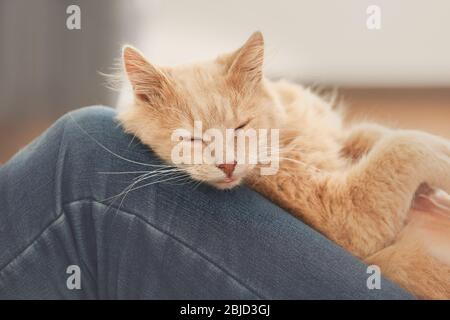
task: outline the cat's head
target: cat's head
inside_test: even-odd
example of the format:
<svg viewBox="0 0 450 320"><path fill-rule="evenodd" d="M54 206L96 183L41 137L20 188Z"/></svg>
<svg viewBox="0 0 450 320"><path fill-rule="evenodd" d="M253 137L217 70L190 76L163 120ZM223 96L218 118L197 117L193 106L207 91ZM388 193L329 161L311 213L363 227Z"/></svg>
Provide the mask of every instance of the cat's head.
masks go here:
<svg viewBox="0 0 450 320"><path fill-rule="evenodd" d="M273 128L277 126L277 111L274 107L274 100L266 87L263 75L264 41L261 32L255 32L244 45L233 53L222 55L212 61L173 67L157 67L148 62L140 52L127 45L123 50L123 65L134 94L134 103L120 111L118 117L127 132L134 134L144 143L150 146L156 154L169 163L174 164L173 150L185 142L193 150L207 145L204 134L211 128L226 135L226 129L239 131L247 129ZM220 161L201 163L175 163L177 167L181 168L194 179L206 182L218 188L227 189L238 185L247 174L254 168L255 164L248 161L237 161L233 158ZM182 142L173 140L174 131L187 133ZM201 124L201 130L195 131L194 121Z"/></svg>

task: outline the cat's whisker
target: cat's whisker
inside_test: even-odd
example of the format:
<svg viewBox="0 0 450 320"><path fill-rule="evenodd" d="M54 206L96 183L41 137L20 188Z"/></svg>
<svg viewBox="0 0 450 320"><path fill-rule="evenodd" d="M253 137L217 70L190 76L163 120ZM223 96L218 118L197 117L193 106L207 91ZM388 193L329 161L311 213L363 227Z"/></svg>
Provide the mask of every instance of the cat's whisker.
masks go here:
<svg viewBox="0 0 450 320"><path fill-rule="evenodd" d="M115 202L118 198L117 199L116 197L122 194L133 184L131 184L129 185L125 188L122 191L119 195L114 196L101 200L99 201L101 202L103 202L113 199L115 200L111 202L106 209L105 211L106 213ZM138 177L143 177L146 175L144 174L143 174ZM114 199L115 197L116 199Z"/></svg>
<svg viewBox="0 0 450 320"><path fill-rule="evenodd" d="M133 134L132 138L129 143L128 145L128 149L132 144L133 142L136 137L136 136L137 135Z"/></svg>
<svg viewBox="0 0 450 320"><path fill-rule="evenodd" d="M147 186L151 185L168 181L181 178L180 176L174 176L176 177L172 177L165 179L154 181L151 182L137 187L130 190L128 191L132 191L140 189Z"/></svg>
<svg viewBox="0 0 450 320"><path fill-rule="evenodd" d="M103 202L108 201L121 196L128 192L132 187L138 183L143 181L149 179L156 177L157 176L150 175L152 176L147 175L143 175L139 177L138 178L138 179L129 185L121 192L120 193L110 197L104 199L99 202ZM178 177L180 178L186 176L184 175L180 175L172 178L176 178ZM170 175L171 177L176 173L171 173ZM155 181L156 183L159 181Z"/></svg>
<svg viewBox="0 0 450 320"><path fill-rule="evenodd" d="M276 156L278 159L279 160L289 161L304 166L305 168L309 168L314 170L318 172L321 172L321 169L318 168L313 165L300 160L288 157L283 157L280 152L277 154L271 154L271 156ZM264 158L265 155L260 155L259 154L258 159Z"/></svg>
<svg viewBox="0 0 450 320"><path fill-rule="evenodd" d="M129 191L128 189L131 188L138 183L144 180L147 180L153 178L158 178L162 176L168 176L172 177L173 175L178 174L178 177L186 177L186 173L182 169L178 169L171 172L157 172L157 170L148 172L148 173L139 176L133 179L137 181L133 182L121 192L120 193L102 200L102 202L107 201L120 196L123 195ZM159 181L154 181L157 182Z"/></svg>
<svg viewBox="0 0 450 320"><path fill-rule="evenodd" d="M306 168L308 169L312 169L318 172L321 172L322 170L312 165L311 165L299 160L285 157L280 157L281 160L289 161L294 163L302 165Z"/></svg>
<svg viewBox="0 0 450 320"><path fill-rule="evenodd" d="M189 176L187 176L183 178L178 182L176 183L170 183L170 182L167 184L174 185L186 185L192 183L192 178Z"/></svg>
<svg viewBox="0 0 450 320"><path fill-rule="evenodd" d="M152 174L152 178L154 176L162 175L170 173L173 173L186 172L182 169L178 168L175 168L171 169L159 169L152 171L151 171L147 173ZM137 178L139 177L135 178L133 179L139 179Z"/></svg>
<svg viewBox="0 0 450 320"><path fill-rule="evenodd" d="M144 174L143 176L134 182L129 185L131 186L127 187L127 190L122 198L118 208L117 207L116 214L119 211L126 197L130 191L133 187L135 185L141 181L142 181L147 179L148 178L145 176L149 174Z"/></svg>
<svg viewBox="0 0 450 320"><path fill-rule="evenodd" d="M317 171L321 171L320 169L311 164L309 164L299 159L295 159L290 157L284 157L282 156L283 154L297 150L298 150L300 154L301 152L306 150L300 148L297 146L286 146L288 147L279 148L275 148L267 147L266 149L272 152L269 154L272 156L277 156L280 160L284 160L294 162L303 165L307 167L312 168ZM260 151L262 152L257 156L260 158L267 155L267 153L261 154L264 151Z"/></svg>
<svg viewBox="0 0 450 320"><path fill-rule="evenodd" d="M120 210L121 207L125 199L130 192L141 188L142 187L147 186L161 182L167 181L179 178L184 178L184 175L172 177L164 180L152 181L154 182L145 185L134 188L133 187L138 183L145 180L155 177L155 175L152 175L146 174L131 184L128 189L123 196L118 208L117 211ZM168 174L170 175L168 176L174 176L172 175L177 173L178 172L173 172Z"/></svg>
<svg viewBox="0 0 450 320"><path fill-rule="evenodd" d="M104 171L100 171L96 173L101 174L116 175L133 174L141 174L160 173L165 173L175 171L179 171L181 172L185 170L181 169L172 166L168 166L166 167L170 169L163 169L163 168L152 171ZM133 178L133 180L139 179L140 176Z"/></svg>
<svg viewBox="0 0 450 320"><path fill-rule="evenodd" d="M126 187L118 194L104 199L100 200L100 202L105 202L115 198L119 196L124 194L128 189L131 186L140 181L142 181L142 178L146 178L144 177L148 174L143 174L137 177L138 179L137 181L133 182ZM115 199L113 202L114 203Z"/></svg>
<svg viewBox="0 0 450 320"><path fill-rule="evenodd" d="M101 171L96 173L101 174L117 175L124 174L137 174L148 173L152 171L121 171L113 172L115 171L107 172L109 171L103 172Z"/></svg>
<svg viewBox="0 0 450 320"><path fill-rule="evenodd" d="M169 177L176 176L178 174L179 177L183 177L184 175L185 174L180 174L177 172L171 172L173 173L161 174L155 174L144 178L147 179L145 180L152 178L158 179L164 177Z"/></svg>
<svg viewBox="0 0 450 320"><path fill-rule="evenodd" d="M192 190L196 190L198 187L204 183L205 183L205 181L199 180L195 183L194 184Z"/></svg>
<svg viewBox="0 0 450 320"><path fill-rule="evenodd" d="M79 129L104 150L122 160L135 164L152 167L164 167L168 165L158 165L146 163L141 162L132 160L124 157L114 152L105 146L96 139L83 128L81 126L76 120L71 113L68 113L68 114L72 121L76 124Z"/></svg>

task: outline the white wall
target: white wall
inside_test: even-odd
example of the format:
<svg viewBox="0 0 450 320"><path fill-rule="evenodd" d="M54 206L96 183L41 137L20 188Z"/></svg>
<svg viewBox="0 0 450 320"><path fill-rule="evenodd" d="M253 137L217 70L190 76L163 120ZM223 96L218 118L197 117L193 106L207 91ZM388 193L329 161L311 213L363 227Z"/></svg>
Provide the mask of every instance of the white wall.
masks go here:
<svg viewBox="0 0 450 320"><path fill-rule="evenodd" d="M130 26L140 29L140 41L136 42L155 64L172 64L210 58L239 46L252 32L259 29L264 33L267 45L266 64L267 72L273 76L283 76L313 83L358 86L450 86L450 0L298 0L286 1L231 0L225 1L201 0L182 1L170 0L153 2L138 0L133 3L139 10L142 23L138 28L137 21L130 21ZM382 30L375 31L366 29L366 8L372 4L380 5L382 12ZM144 19L151 10L153 19Z"/></svg>

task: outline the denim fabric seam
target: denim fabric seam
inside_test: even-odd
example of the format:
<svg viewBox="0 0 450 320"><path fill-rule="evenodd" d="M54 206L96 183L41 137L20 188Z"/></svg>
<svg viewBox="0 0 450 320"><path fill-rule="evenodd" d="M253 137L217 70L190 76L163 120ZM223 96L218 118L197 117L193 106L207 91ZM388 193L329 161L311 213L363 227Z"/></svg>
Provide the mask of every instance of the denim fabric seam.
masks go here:
<svg viewBox="0 0 450 320"><path fill-rule="evenodd" d="M135 217L139 220L165 235L174 240L181 245L197 255L201 258L215 267L226 275L232 279L239 285L254 295L259 299L266 299L256 292L256 290L245 284L230 272L215 262L208 256L196 250L187 244L181 239L168 232L157 227L153 224L140 215L135 213L116 208L115 206L111 206L111 208L117 209L119 213L130 215ZM20 256L40 238L45 232L47 230L62 216L67 216L67 213L63 210L61 214L60 214L47 225L29 244L14 257L8 262L0 269L0 274L15 260ZM78 203L86 202L90 203L94 202L103 206L106 205L95 199L87 198L76 200L61 204L63 208Z"/></svg>
<svg viewBox="0 0 450 320"><path fill-rule="evenodd" d="M230 272L215 262L208 256L196 250L186 243L181 239L170 233L157 227L149 221L137 213L131 212L128 210L126 211L122 208L120 209L115 206L111 205L110 208L114 208L119 212L135 217L144 223L167 236L199 256L209 263L217 268L235 281L241 286L254 295L259 299L268 299L261 296L261 294L257 293L255 289L251 288L249 285L245 284L234 275ZM84 202L94 202L103 206L107 206L105 204L93 198L81 198L83 199L74 200L63 204L63 207L69 206L77 203Z"/></svg>
<svg viewBox="0 0 450 320"><path fill-rule="evenodd" d="M0 268L0 274L13 262L34 244L39 238L59 220L64 214L62 213L48 223L32 240L29 244L28 244L13 257L6 263Z"/></svg>
<svg viewBox="0 0 450 320"><path fill-rule="evenodd" d="M62 166L64 165L64 161L61 158L61 153L63 142L65 139L66 133L67 121L64 121L62 125L63 126L62 131L61 137L59 141L60 142L58 147L57 158L56 162L55 163L55 174L56 178L54 191L55 197L55 209L54 207L55 212L61 211L62 213L62 200L61 193L62 189L61 185L62 185L61 179L62 175Z"/></svg>

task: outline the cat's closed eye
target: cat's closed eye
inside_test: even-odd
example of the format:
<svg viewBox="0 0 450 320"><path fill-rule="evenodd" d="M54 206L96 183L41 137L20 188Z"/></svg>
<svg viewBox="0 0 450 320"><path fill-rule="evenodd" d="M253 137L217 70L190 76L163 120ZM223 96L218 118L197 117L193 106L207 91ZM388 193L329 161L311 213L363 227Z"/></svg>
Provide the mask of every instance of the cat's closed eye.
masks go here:
<svg viewBox="0 0 450 320"><path fill-rule="evenodd" d="M249 124L250 120L250 119L244 122L240 125L234 129L236 131L242 129Z"/></svg>

